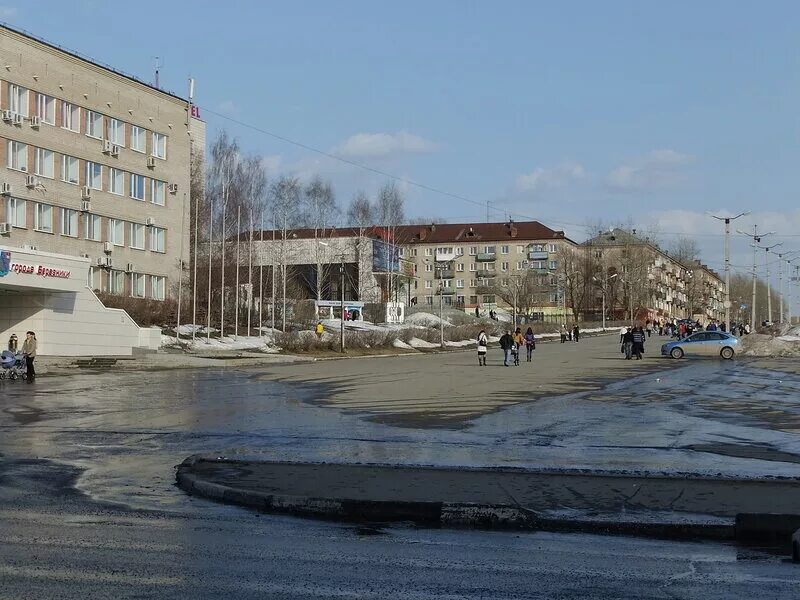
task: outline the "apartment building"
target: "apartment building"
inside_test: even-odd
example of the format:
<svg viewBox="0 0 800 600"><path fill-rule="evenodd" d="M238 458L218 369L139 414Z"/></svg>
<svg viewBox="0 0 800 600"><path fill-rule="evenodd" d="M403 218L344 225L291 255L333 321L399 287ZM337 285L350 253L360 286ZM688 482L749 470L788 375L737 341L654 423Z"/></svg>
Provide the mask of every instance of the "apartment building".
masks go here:
<svg viewBox="0 0 800 600"><path fill-rule="evenodd" d="M424 306L438 305L440 294L443 304L469 310L508 307L510 302L498 293L520 277L532 271L539 278L542 290L532 311L540 319L560 315L565 311L558 286L559 252L563 247L574 247L575 243L566 237L563 231L554 230L536 221L520 222L509 221L501 223L470 223L418 225L405 225L397 228L396 235L400 258L412 262L415 277L410 293L413 303Z"/></svg>
<svg viewBox="0 0 800 600"><path fill-rule="evenodd" d="M204 140L204 125L188 101L9 27L0 28L0 245L90 259L85 279L90 289L162 301L176 290L181 264L189 258L188 227L191 138Z"/></svg>

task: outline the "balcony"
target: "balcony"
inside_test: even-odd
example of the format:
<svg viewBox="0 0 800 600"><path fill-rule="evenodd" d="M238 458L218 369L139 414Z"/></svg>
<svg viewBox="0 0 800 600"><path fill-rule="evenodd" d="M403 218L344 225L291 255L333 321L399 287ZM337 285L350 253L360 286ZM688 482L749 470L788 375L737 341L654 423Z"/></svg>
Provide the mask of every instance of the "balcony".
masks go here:
<svg viewBox="0 0 800 600"><path fill-rule="evenodd" d="M435 271L434 276L435 279L453 279L455 276L455 271L451 269L443 269Z"/></svg>
<svg viewBox="0 0 800 600"><path fill-rule="evenodd" d="M477 262L492 262L496 260L496 253L480 253L475 256Z"/></svg>
<svg viewBox="0 0 800 600"><path fill-rule="evenodd" d="M547 261L549 258L549 253L545 251L529 251L528 256L529 260L538 260L536 261L542 260Z"/></svg>
<svg viewBox="0 0 800 600"><path fill-rule="evenodd" d="M481 270L476 272L475 274L478 279L493 279L498 276L496 271Z"/></svg>
<svg viewBox="0 0 800 600"><path fill-rule="evenodd" d="M455 289L450 287L444 287L439 289L438 289L436 293L438 295L447 296L451 296L455 295Z"/></svg>

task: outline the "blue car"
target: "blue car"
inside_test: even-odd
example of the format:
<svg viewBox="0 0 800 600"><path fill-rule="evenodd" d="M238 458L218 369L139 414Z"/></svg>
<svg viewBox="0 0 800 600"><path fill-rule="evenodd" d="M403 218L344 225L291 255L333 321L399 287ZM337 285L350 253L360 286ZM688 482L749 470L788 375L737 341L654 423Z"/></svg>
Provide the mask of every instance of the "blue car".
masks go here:
<svg viewBox="0 0 800 600"><path fill-rule="evenodd" d="M728 333L717 331L701 331L681 340L665 343L661 348L661 356L668 356L677 359L687 356L695 355L702 356L719 356L727 360L732 359L739 349L740 344L739 339Z"/></svg>

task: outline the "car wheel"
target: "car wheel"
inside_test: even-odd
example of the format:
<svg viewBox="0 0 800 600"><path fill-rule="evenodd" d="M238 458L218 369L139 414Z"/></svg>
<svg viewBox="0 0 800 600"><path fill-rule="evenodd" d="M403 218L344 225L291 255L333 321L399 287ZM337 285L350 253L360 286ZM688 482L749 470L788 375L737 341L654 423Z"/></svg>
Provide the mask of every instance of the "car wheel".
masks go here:
<svg viewBox="0 0 800 600"><path fill-rule="evenodd" d="M728 360L732 359L734 355L734 352L732 348L728 347L724 347L721 351L720 354L723 359Z"/></svg>
<svg viewBox="0 0 800 600"><path fill-rule="evenodd" d="M675 359L679 359L683 357L685 355L684 354L683 350L679 347L674 347L670 352L670 356Z"/></svg>

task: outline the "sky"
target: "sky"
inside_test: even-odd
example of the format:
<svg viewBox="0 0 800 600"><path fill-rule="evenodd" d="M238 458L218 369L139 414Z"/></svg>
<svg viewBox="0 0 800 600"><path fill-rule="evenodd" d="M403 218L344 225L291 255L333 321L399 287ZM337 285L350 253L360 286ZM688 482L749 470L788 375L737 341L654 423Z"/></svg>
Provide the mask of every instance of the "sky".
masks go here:
<svg viewBox="0 0 800 600"><path fill-rule="evenodd" d="M262 156L270 174L321 175L331 180L344 207L359 188L373 194L388 178L351 162L400 178L410 217L474 221L493 220L534 218L582 242L599 227L625 222L652 233L668 249L681 234L697 240L705 263L722 270L723 225L707 215L749 212L734 228L776 232L763 242L783 244L774 251L800 250L800 145L800 69L800 3L792 1L733 2L527 1L407 0L403 2L249 1L206 2L65 0L0 1L0 20L152 83L159 56L162 87L186 96L189 76L196 79L195 99L208 126L208 140L225 128L246 152ZM748 271L753 256L745 236L733 235L733 270ZM335 160L308 147L349 161Z"/></svg>

